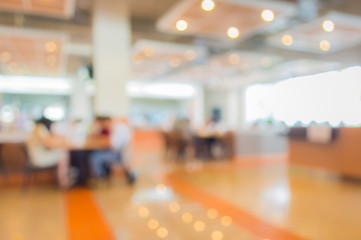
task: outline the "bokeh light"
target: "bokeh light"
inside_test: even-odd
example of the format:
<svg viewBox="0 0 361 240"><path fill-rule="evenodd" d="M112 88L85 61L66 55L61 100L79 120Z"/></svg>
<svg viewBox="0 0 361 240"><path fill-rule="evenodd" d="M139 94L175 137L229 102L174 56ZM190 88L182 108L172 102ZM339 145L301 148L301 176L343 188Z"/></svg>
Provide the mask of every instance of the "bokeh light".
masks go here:
<svg viewBox="0 0 361 240"><path fill-rule="evenodd" d="M203 0L201 5L203 10L207 12L214 10L215 6L215 4L213 0Z"/></svg>
<svg viewBox="0 0 361 240"><path fill-rule="evenodd" d="M144 55L148 57L152 56L154 53L155 52L154 47L150 46L146 46L143 50Z"/></svg>
<svg viewBox="0 0 361 240"><path fill-rule="evenodd" d="M321 40L319 44L321 50L324 51L329 51L331 47L330 43L328 42L330 41L325 40Z"/></svg>
<svg viewBox="0 0 361 240"><path fill-rule="evenodd" d="M170 212L175 213L179 212L180 208L180 205L176 202L172 202L169 204L169 208Z"/></svg>
<svg viewBox="0 0 361 240"><path fill-rule="evenodd" d="M47 42L45 46L45 50L49 53L54 53L57 49L57 43L53 41L48 41L50 42Z"/></svg>
<svg viewBox="0 0 361 240"><path fill-rule="evenodd" d="M218 211L215 209L209 209L207 212L207 214L208 218L213 219L217 218L218 214Z"/></svg>
<svg viewBox="0 0 361 240"><path fill-rule="evenodd" d="M228 216L223 216L221 219L221 224L224 226L230 226L232 223L232 218Z"/></svg>
<svg viewBox="0 0 361 240"><path fill-rule="evenodd" d="M138 215L143 218L147 218L149 216L149 212L148 208L144 207L140 207L138 210Z"/></svg>
<svg viewBox="0 0 361 240"><path fill-rule="evenodd" d="M274 14L272 10L266 9L267 10L263 10L261 15L263 20L267 22L270 22L274 20Z"/></svg>
<svg viewBox="0 0 361 240"><path fill-rule="evenodd" d="M162 238L166 238L168 235L168 230L166 228L162 227L158 229L157 232L158 237Z"/></svg>
<svg viewBox="0 0 361 240"><path fill-rule="evenodd" d="M286 46L291 46L293 43L293 37L291 35L287 34L286 34L282 36L282 43Z"/></svg>
<svg viewBox="0 0 361 240"><path fill-rule="evenodd" d="M212 236L211 234L212 240L222 240L223 238L223 233L219 231L216 231L212 232Z"/></svg>
<svg viewBox="0 0 361 240"><path fill-rule="evenodd" d="M196 221L193 226L195 231L200 232L204 231L205 229L205 223L201 221Z"/></svg>
<svg viewBox="0 0 361 240"><path fill-rule="evenodd" d="M322 25L322 26L324 30L324 31L328 32L332 32L334 29L334 23L330 20L325 20Z"/></svg>
<svg viewBox="0 0 361 240"><path fill-rule="evenodd" d="M238 38L240 33L239 34L239 30L235 27L230 27L227 32L228 37L232 39L234 39Z"/></svg>
<svg viewBox="0 0 361 240"><path fill-rule="evenodd" d="M181 31L185 31L188 27L188 23L184 20L178 20L176 23L176 28L177 30L183 32Z"/></svg>
<svg viewBox="0 0 361 240"><path fill-rule="evenodd" d="M154 219L150 219L148 222L148 225L149 229L154 230L158 228L159 227L159 223L158 221Z"/></svg>
<svg viewBox="0 0 361 240"><path fill-rule="evenodd" d="M182 221L186 223L189 223L193 221L193 215L192 214L187 212L186 214L185 212L182 216Z"/></svg>

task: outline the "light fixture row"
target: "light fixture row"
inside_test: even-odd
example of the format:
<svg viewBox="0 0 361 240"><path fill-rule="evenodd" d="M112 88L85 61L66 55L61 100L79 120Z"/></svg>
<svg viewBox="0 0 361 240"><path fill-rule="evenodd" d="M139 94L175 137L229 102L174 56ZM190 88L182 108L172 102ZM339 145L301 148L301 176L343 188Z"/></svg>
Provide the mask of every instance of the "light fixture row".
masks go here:
<svg viewBox="0 0 361 240"><path fill-rule="evenodd" d="M281 40L283 45L287 46L288 47L292 45L294 41L293 37L289 34L284 34L286 35L283 35ZM330 50L331 46L330 42L327 40L322 40L319 42L319 46L322 51L326 51L325 52Z"/></svg>

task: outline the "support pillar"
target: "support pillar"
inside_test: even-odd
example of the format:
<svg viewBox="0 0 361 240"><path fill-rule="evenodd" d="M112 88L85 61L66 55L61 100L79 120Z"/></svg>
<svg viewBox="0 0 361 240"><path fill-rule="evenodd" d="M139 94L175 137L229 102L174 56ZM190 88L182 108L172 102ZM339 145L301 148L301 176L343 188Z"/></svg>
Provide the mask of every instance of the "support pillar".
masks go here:
<svg viewBox="0 0 361 240"><path fill-rule="evenodd" d="M129 11L128 4L128 0L94 0L93 27L93 53L94 77L96 82L95 111L96 115L106 115L112 117L123 118L127 118L128 108L128 99L126 89L126 83L129 76L131 57L131 32Z"/></svg>

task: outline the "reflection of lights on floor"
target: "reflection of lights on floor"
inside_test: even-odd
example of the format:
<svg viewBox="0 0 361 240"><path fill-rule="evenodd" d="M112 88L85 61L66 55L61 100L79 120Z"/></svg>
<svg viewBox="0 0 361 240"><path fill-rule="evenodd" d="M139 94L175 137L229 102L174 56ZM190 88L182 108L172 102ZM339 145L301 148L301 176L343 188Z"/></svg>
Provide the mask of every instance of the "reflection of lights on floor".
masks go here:
<svg viewBox="0 0 361 240"><path fill-rule="evenodd" d="M159 184L158 186L157 184L156 190L159 194L163 194L167 191L167 187L163 184Z"/></svg>
<svg viewBox="0 0 361 240"><path fill-rule="evenodd" d="M168 235L168 230L166 228L162 227L158 229L157 232L158 237L162 238L166 238Z"/></svg>
<svg viewBox="0 0 361 240"><path fill-rule="evenodd" d="M149 210L145 207L140 207L138 210L138 215L143 218L147 218L149 215Z"/></svg>
<svg viewBox="0 0 361 240"><path fill-rule="evenodd" d="M201 221L196 221L193 226L195 231L200 232L204 231L205 227L205 223Z"/></svg>
<svg viewBox="0 0 361 240"><path fill-rule="evenodd" d="M207 214L208 218L213 219L217 218L218 214L218 211L215 209L209 209L207 212Z"/></svg>
<svg viewBox="0 0 361 240"><path fill-rule="evenodd" d="M154 230L155 230L159 227L159 223L158 221L154 219L150 219L148 222L148 225L149 229Z"/></svg>
<svg viewBox="0 0 361 240"><path fill-rule="evenodd" d="M230 226L232 223L232 218L228 216L223 216L221 219L221 224L224 226Z"/></svg>
<svg viewBox="0 0 361 240"><path fill-rule="evenodd" d="M175 213L177 213L179 211L180 207L180 205L176 202L172 202L169 204L169 208L170 212Z"/></svg>
<svg viewBox="0 0 361 240"><path fill-rule="evenodd" d="M211 236L212 238L212 240L222 240L223 238L223 233L219 231L214 231Z"/></svg>
<svg viewBox="0 0 361 240"><path fill-rule="evenodd" d="M182 221L186 223L189 223L193 221L193 217L192 214L187 212L188 213L184 213L182 216Z"/></svg>

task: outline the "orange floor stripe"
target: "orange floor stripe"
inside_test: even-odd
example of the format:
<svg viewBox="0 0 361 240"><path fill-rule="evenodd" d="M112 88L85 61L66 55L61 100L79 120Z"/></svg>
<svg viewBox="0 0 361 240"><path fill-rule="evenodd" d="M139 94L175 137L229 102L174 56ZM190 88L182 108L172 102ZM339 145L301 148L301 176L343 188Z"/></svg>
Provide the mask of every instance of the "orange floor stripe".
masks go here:
<svg viewBox="0 0 361 240"><path fill-rule="evenodd" d="M182 195L192 200L200 203L206 207L216 209L223 215L232 217L233 222L239 226L248 230L257 236L261 237L262 239L283 240L305 240L305 239L279 227L273 225L263 220L258 218L243 210L238 207L231 204L226 201L212 195L198 187L179 178L175 175L168 175L166 179L168 184L177 192Z"/></svg>
<svg viewBox="0 0 361 240"><path fill-rule="evenodd" d="M273 225L265 221L254 216L246 211L223 200L184 180L180 176L187 174L183 171L179 171L178 173L173 173L165 176L167 183L178 193L194 201L196 201L208 208L216 208L222 215L226 215L232 218L234 223L241 227L246 229L263 239L282 240L304 240L306 239L279 227ZM286 163L286 158L282 155L272 155L270 156L251 156L238 158L231 166L221 167L220 166L203 169L198 172L188 173L189 174L193 174L209 172L230 171L242 168L256 167L275 164Z"/></svg>
<svg viewBox="0 0 361 240"><path fill-rule="evenodd" d="M70 240L115 240L113 234L97 206L90 191L86 189L74 189L64 194L66 208L68 232Z"/></svg>

